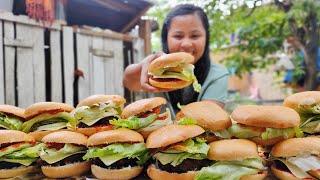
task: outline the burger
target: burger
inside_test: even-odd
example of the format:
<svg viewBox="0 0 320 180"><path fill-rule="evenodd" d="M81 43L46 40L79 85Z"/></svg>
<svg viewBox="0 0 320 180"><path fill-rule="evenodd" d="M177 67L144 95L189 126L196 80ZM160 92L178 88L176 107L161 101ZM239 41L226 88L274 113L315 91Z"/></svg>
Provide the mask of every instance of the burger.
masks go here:
<svg viewBox="0 0 320 180"><path fill-rule="evenodd" d="M297 112L290 108L282 106L266 106L248 105L240 106L232 112L231 117L235 122L228 129L232 136L241 139L247 139L251 140L260 145L265 146L270 146L275 144L285 139L296 137L302 137L303 135L299 128L300 118Z"/></svg>
<svg viewBox="0 0 320 180"><path fill-rule="evenodd" d="M283 141L277 144L272 148L270 160L271 158L274 162L271 168L274 175L280 179L285 180L311 179L320 179L320 138L316 137L306 137L304 138L294 138Z"/></svg>
<svg viewBox="0 0 320 180"><path fill-rule="evenodd" d="M92 162L91 169L93 175L99 179L129 179L133 178L137 176L142 172L144 164L146 163L150 156L149 152L146 148L143 137L138 133L132 130L121 128L114 130L99 132L89 137L87 146L88 145L89 149L83 159L87 160L88 158Z"/></svg>
<svg viewBox="0 0 320 180"><path fill-rule="evenodd" d="M182 106L180 112L177 113L176 118L178 124L196 124L202 127L206 131L203 135L207 143L217 140L222 139L230 139L231 137L230 133L226 129L231 126L231 121L228 113L215 103L207 101L201 101L199 102L195 102Z"/></svg>
<svg viewBox="0 0 320 180"><path fill-rule="evenodd" d="M21 127L24 120L25 122L24 113L24 109L15 106L7 105L0 105L0 129L17 130L21 130Z"/></svg>
<svg viewBox="0 0 320 180"><path fill-rule="evenodd" d="M284 106L289 107L293 109L298 112L301 118L300 129L307 135L320 135L320 91L307 91L303 92L297 93L287 97L284 101L283 104Z"/></svg>
<svg viewBox="0 0 320 180"><path fill-rule="evenodd" d="M72 113L77 121L76 131L85 135L89 136L97 132L102 131L110 130L114 127L108 121L112 119L116 119L120 118L123 106L126 101L122 96L116 95L92 95L85 99L80 102L79 103L76 108Z"/></svg>
<svg viewBox="0 0 320 180"><path fill-rule="evenodd" d="M212 160L214 162L212 166L202 168L200 172L196 176L195 180L218 179L234 179L247 180L251 179L257 180L261 180L265 178L267 174L267 167L264 166L265 160L260 157L257 149L257 145L253 142L248 140L242 139L233 139L231 140L222 140L213 142L209 144L210 148L208 155L208 159Z"/></svg>
<svg viewBox="0 0 320 180"><path fill-rule="evenodd" d="M130 104L124 108L121 115L122 119L115 120L111 120L110 123L116 127L113 128L117 128L121 127L126 128L137 131L142 134L145 139L147 138L150 133L159 128L172 123L171 115L168 108L164 113L160 114L162 106L166 104L166 100L161 97L153 97L155 98L142 99L134 102Z"/></svg>
<svg viewBox="0 0 320 180"><path fill-rule="evenodd" d="M197 137L205 132L205 130L199 126L195 125L181 125L173 124L158 129L150 134L146 142L146 147L152 149L152 157L153 163L148 167L147 172L148 176L152 179L169 179L167 180L176 179L193 180L195 177L197 172L203 167L209 166L212 162L206 158L210 147L206 144L204 139Z"/></svg>
<svg viewBox="0 0 320 180"><path fill-rule="evenodd" d="M62 178L81 175L84 174L90 170L90 161L84 161L82 158L86 152L87 148L86 146L87 142L87 137L84 135L76 132L68 131L56 131L58 132L53 132L43 137L42 140L45 146L40 153L40 159L39 164L44 175L50 178Z"/></svg>
<svg viewBox="0 0 320 180"><path fill-rule="evenodd" d="M149 79L149 83L153 86L161 88L180 89L189 85L192 83L195 91L200 92L201 85L198 82L194 74L194 65L190 63L194 62L194 58L192 55L185 52L175 52L177 53L165 54L159 57L152 61L148 69L148 73L151 77Z"/></svg>
<svg viewBox="0 0 320 180"><path fill-rule="evenodd" d="M40 102L31 105L25 109L24 115L27 121L22 124L22 131L28 133L34 137L36 141L41 141L42 137L52 132L57 131L63 129L75 129L76 121L70 113L74 108L73 106L64 103L50 102Z"/></svg>
<svg viewBox="0 0 320 180"><path fill-rule="evenodd" d="M42 148L42 144L37 144L32 136L20 131L12 130L1 130L0 133L0 178L10 178L22 175L26 173L34 171L36 168L36 162L38 158L38 155Z"/></svg>

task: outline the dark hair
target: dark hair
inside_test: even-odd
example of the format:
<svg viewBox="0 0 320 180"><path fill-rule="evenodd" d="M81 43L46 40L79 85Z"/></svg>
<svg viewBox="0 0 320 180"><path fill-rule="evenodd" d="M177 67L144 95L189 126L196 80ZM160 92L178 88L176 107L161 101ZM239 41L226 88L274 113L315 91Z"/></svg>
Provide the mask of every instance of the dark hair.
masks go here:
<svg viewBox="0 0 320 180"><path fill-rule="evenodd" d="M200 84L203 84L206 78L210 68L209 45L210 34L209 29L209 24L207 16L202 8L189 4L182 4L184 5L179 5L174 8L167 16L163 24L161 36L162 42L162 48L165 53L169 53L167 38L169 29L173 18L177 16L181 16L186 15L195 14L199 16L201 20L206 33L206 40L205 49L203 54L200 58L195 65L195 69L194 72ZM177 90L169 92L170 101L175 109L177 109L177 103L186 104L197 101L198 96L199 94L194 91L189 91L188 96L190 98L182 97L183 90Z"/></svg>

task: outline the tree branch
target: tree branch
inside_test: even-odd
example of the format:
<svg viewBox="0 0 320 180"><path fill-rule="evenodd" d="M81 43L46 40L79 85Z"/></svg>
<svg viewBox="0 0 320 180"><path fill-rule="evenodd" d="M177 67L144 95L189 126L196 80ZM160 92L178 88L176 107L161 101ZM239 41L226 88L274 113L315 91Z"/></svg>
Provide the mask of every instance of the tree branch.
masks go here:
<svg viewBox="0 0 320 180"><path fill-rule="evenodd" d="M262 1L260 0L255 0L254 2L254 6L253 7L250 11L245 17L246 18L250 17L254 11L257 6L256 5L258 1Z"/></svg>

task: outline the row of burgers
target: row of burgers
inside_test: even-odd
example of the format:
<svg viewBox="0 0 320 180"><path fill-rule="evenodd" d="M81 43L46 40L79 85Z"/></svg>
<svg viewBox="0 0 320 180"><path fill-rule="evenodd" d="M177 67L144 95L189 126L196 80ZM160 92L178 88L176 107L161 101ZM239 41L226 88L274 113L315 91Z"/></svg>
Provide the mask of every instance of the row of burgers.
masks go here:
<svg viewBox="0 0 320 180"><path fill-rule="evenodd" d="M320 100L320 92L313 91L294 94L285 99L283 106L241 106L235 109L230 116L221 107L209 102L196 102L183 106L173 121L168 110L162 113L162 106L166 103L165 99L158 97L140 100L132 103L122 109L125 99L116 95L96 95L88 97L79 103L76 108L62 103L44 102L31 105L24 110L13 106L5 105L0 105L0 125L2 129L11 129L15 130L1 130L0 141L1 145L0 154L0 178L7 178L27 172L36 164L40 165L43 172L46 176L53 178L59 178L79 175L87 172L91 164L91 170L94 176L100 179L128 179L138 176L142 171L144 167L148 167L147 174L151 179L243 179L247 178L262 179L267 175L267 170L264 157L260 157L256 144L269 147L271 151L267 158L274 161L271 169L274 174L281 179L320 179L320 139L313 136L320 132L320 108L318 104ZM60 131L66 128L70 131Z"/></svg>

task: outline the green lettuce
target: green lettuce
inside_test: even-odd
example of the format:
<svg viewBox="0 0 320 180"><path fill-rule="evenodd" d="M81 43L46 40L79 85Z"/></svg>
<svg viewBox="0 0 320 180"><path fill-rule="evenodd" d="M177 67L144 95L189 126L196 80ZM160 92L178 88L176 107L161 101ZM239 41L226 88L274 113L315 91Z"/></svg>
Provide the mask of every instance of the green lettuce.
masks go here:
<svg viewBox="0 0 320 180"><path fill-rule="evenodd" d="M320 114L320 104L316 104L315 102L317 101L314 101L314 103L304 104L305 105L300 105L296 108L297 112L300 112L298 113L304 116L312 115L313 113L313 115L316 114Z"/></svg>
<svg viewBox="0 0 320 180"><path fill-rule="evenodd" d="M22 122L19 118L14 116L10 116L0 112L0 127L2 127L6 129L17 130L21 130Z"/></svg>
<svg viewBox="0 0 320 180"><path fill-rule="evenodd" d="M218 131L209 130L205 132L210 133L211 133L220 138L225 139L230 139L232 136L230 132L226 129L222 130L218 130Z"/></svg>
<svg viewBox="0 0 320 180"><path fill-rule="evenodd" d="M190 117L184 117L180 119L177 121L177 124L182 125L197 125L197 121Z"/></svg>
<svg viewBox="0 0 320 180"><path fill-rule="evenodd" d="M295 127L291 128L282 128L284 129L278 128L266 128L266 131L261 134L262 139L270 139L278 137L282 137L281 136L286 139L290 138L295 136L301 138L299 137L303 137L303 133L298 127Z"/></svg>
<svg viewBox="0 0 320 180"><path fill-rule="evenodd" d="M233 124L232 126L227 129L230 133L231 135L236 137L240 139L245 139L255 137L259 137L261 136L261 132L256 131L253 129L249 127L245 127L238 124Z"/></svg>
<svg viewBox="0 0 320 180"><path fill-rule="evenodd" d="M119 128L121 127L130 129L135 130L142 128L144 128L148 126L154 122L156 120L157 116L157 115L153 113L144 118L140 118L136 116L129 117L128 119L120 119L116 120L116 119L111 120L108 122L116 127L113 128Z"/></svg>
<svg viewBox="0 0 320 180"><path fill-rule="evenodd" d="M316 115L316 116L311 117L307 119L302 123L301 122L300 127L302 131L307 133L312 134L319 132L320 132L320 115Z"/></svg>

